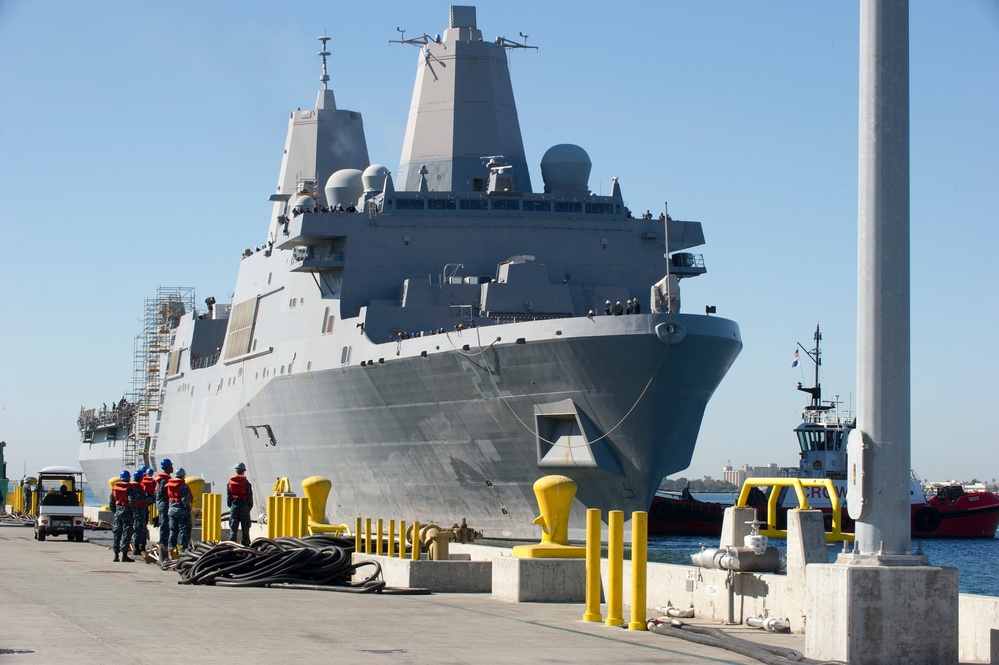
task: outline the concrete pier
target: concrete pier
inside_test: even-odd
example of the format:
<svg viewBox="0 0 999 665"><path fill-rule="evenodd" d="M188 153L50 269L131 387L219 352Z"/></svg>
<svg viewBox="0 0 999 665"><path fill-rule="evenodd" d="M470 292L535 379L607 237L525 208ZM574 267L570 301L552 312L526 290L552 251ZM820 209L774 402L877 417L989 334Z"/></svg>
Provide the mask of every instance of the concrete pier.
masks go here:
<svg viewBox="0 0 999 665"><path fill-rule="evenodd" d="M501 602L484 593L399 596L177 585L178 574L140 563L113 563L107 548L58 538L36 543L30 528L0 525L0 662L21 663L63 662L68 658L78 665L111 663L248 662L452 663L487 661L491 663L670 663L674 665L748 664L757 662L737 654L642 631L630 631L582 621L583 604L532 604ZM734 625L725 629L737 636L802 651L803 636L772 634Z"/></svg>

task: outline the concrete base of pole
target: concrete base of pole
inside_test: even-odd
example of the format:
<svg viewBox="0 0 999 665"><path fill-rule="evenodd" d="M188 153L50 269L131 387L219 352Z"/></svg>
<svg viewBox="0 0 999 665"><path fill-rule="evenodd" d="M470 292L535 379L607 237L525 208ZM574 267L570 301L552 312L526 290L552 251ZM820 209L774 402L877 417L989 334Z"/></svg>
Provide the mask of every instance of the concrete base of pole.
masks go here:
<svg viewBox="0 0 999 665"><path fill-rule="evenodd" d="M842 554L835 564L812 564L807 567L805 605L807 620L805 653L807 657L822 660L841 660L856 665L951 665L958 662L958 572L956 568L928 566L924 556L878 556Z"/></svg>

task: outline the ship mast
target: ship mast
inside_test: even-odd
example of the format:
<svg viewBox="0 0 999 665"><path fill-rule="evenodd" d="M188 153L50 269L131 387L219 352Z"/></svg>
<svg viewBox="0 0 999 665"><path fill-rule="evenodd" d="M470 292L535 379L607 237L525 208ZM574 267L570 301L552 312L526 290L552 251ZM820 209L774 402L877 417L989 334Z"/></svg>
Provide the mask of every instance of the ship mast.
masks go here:
<svg viewBox="0 0 999 665"><path fill-rule="evenodd" d="M823 405L821 399L821 386L819 382L819 368L821 364L820 343L822 338L818 322L813 336L815 343L815 348L812 350L807 350L799 342L798 345L813 361L814 367L814 378L812 387L803 387L800 381L797 385L797 390L811 394L811 401L805 410L814 411L819 411L832 409L832 405Z"/></svg>

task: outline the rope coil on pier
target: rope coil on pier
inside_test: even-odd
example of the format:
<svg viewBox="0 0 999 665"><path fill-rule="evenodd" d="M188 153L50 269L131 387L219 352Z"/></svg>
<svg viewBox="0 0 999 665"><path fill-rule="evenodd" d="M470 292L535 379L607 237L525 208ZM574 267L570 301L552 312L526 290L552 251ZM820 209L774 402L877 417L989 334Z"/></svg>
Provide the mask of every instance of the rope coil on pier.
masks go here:
<svg viewBox="0 0 999 665"><path fill-rule="evenodd" d="M257 538L248 548L229 541L215 544L204 542L194 544L175 561L168 562L166 567L175 569L182 576L178 584L305 589L359 593L428 594L429 589L400 589L387 587L381 576L381 565L374 561L351 562L354 545L353 540L326 535L315 535L302 538L282 537L273 539ZM354 572L366 566L375 570L360 582L351 582Z"/></svg>

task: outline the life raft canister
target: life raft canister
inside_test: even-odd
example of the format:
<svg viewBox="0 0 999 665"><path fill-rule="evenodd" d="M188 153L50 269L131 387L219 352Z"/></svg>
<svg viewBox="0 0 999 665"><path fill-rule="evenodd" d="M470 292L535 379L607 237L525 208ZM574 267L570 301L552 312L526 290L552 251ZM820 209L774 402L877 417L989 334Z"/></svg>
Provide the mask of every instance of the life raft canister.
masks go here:
<svg viewBox="0 0 999 665"><path fill-rule="evenodd" d="M247 478L242 475L234 475L229 479L227 488L233 500L239 499L244 501L247 497Z"/></svg>
<svg viewBox="0 0 999 665"><path fill-rule="evenodd" d="M817 470L821 469L823 465L822 464L821 460L815 460L813 463L813 468Z"/></svg>
<svg viewBox="0 0 999 665"><path fill-rule="evenodd" d="M186 484L184 479L178 478L170 478L166 484L166 491L169 503L178 503L182 501L182 496L181 487Z"/></svg>
<svg viewBox="0 0 999 665"><path fill-rule="evenodd" d="M129 494L129 486L130 484L123 481L118 481L112 488L112 494L114 505L119 506L129 507L130 503L128 498Z"/></svg>

